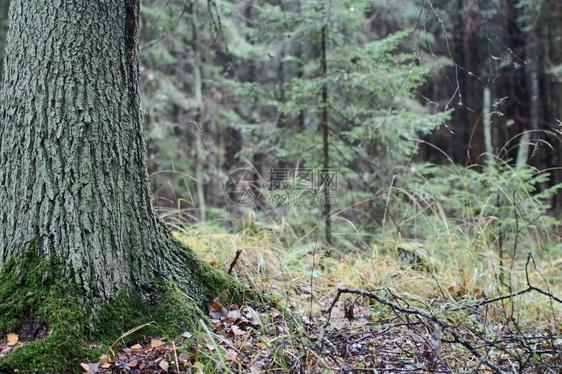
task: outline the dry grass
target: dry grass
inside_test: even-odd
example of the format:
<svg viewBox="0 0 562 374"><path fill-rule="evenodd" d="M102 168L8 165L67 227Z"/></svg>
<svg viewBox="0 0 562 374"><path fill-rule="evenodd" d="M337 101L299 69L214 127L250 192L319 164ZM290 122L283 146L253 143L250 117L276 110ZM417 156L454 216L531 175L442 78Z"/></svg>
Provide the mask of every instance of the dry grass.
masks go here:
<svg viewBox="0 0 562 374"><path fill-rule="evenodd" d="M327 312L339 288L373 291L397 305L427 311L456 329L489 359L491 373L495 364L506 372L535 372L536 367L554 367L553 373L562 365L549 354L528 355L533 350L550 349L562 343L560 336L562 304L534 291L488 304L484 301L528 288L527 275L532 285L560 297L562 293L560 266L562 249L558 235L538 220L529 225L517 221L512 233L500 228L503 219L496 216L481 217L469 215L475 208L470 206L457 217L449 217L448 208L434 195L395 186L382 192L387 203L406 200L407 208L386 214L374 240L355 249L342 231L338 243L328 250L317 244L318 227L302 224L303 216L295 206L278 222L261 222L251 212L222 227L213 223L192 223L191 211L169 210L161 212L176 236L212 265L227 272L238 251L240 255L233 269L233 276L268 297L271 306L259 312L247 306L260 326L243 337L233 336L228 322L217 322L214 327L202 327L200 344L213 346L211 350L199 349L196 362L208 360L218 364L221 372L290 372L314 373L371 370L376 367L379 372L392 372L399 367L405 372L486 372L481 366L483 361L461 344L445 344L435 337L436 330L419 316L412 318L367 297L345 294L332 311L330 326L324 326L328 319ZM528 194L508 201L519 209L532 196ZM538 340L525 340L527 346L518 346L517 335L536 336ZM415 232L414 239L407 237L406 232ZM224 343L223 336L231 336L231 341ZM504 339L503 346L493 343ZM352 227L355 233L365 230ZM233 350L238 358L231 360ZM532 261L528 262L528 253L532 254ZM213 372L207 365L204 372Z"/></svg>
<svg viewBox="0 0 562 374"><path fill-rule="evenodd" d="M349 254L333 251L330 257L312 241L313 235L302 237L291 236L297 231L286 225L259 224L247 218L240 230L233 234L226 229L202 224L174 225L175 235L214 266L227 271L237 251L242 251L232 274L241 281L269 296L275 307L255 314L260 326L242 341L233 336L233 348L220 343L220 336L229 336L229 324L217 323L214 328L205 327L204 341L213 346L212 352L205 353L205 359L220 363L221 370L227 372L277 372L332 373L347 369L354 373L376 368L381 372L394 372L400 368L406 372L429 372L439 367L446 372L479 372L479 360L460 345L439 343L435 346L427 342L434 332L407 325L409 319L401 321L391 309L364 297L344 296L332 312L330 327L324 328L328 309L339 287L367 290L388 290L380 293L395 298L396 302L427 310L463 331L486 321L497 340L507 330L543 336L559 329L560 304L539 293L531 292L490 305L473 316L457 309L525 288L525 254L517 254L512 268L506 257L502 272L498 255L486 241L489 235L469 237L465 231L453 228L441 234L435 242L425 241L422 246L397 236L382 240L368 251ZM533 285L558 295L562 294L558 256L554 249L549 252L535 253L537 268L529 265L529 277ZM514 348L487 351L491 362L502 367L503 372L514 372L527 365L521 372L532 372L543 363L531 360L524 364L513 363L512 357L524 356L514 342ZM428 263L425 268L399 260L399 247L414 247ZM533 237L520 235L518 245L528 245L534 241ZM544 356L557 371L559 363L550 356ZM234 349L238 358L233 362L228 358ZM352 318L344 318L351 304ZM322 349L318 341L329 342ZM439 352L439 358L432 352Z"/></svg>
<svg viewBox="0 0 562 374"><path fill-rule="evenodd" d="M338 287L346 287L367 290L387 288L399 294L423 301L436 300L443 302L467 301L495 297L509 293L509 279L512 292L525 288L525 269L526 253L517 256L511 272L507 263L501 271L499 257L490 247L479 238L471 240L464 235L456 235L457 230L449 230L449 236L441 235L437 244L425 242L421 252L431 263L428 269L400 261L397 247L408 247L408 241L398 238L388 240L372 247L369 252L357 252L350 254L331 252L331 256L326 256L324 249L315 248L316 243L298 238L287 238L293 230L281 225L265 225L261 230L254 223L233 234L215 227L209 228L202 224L176 226L176 235L211 264L226 271L235 257L236 251L242 251L234 269L234 276L253 288L276 296L288 306L320 312L328 307ZM534 285L557 294L562 294L561 275L557 269L561 265L554 252L534 254L538 269L531 267L530 278ZM552 306L547 298L540 295L528 294L513 300L519 312L535 322L552 323ZM553 306L559 312L558 305Z"/></svg>

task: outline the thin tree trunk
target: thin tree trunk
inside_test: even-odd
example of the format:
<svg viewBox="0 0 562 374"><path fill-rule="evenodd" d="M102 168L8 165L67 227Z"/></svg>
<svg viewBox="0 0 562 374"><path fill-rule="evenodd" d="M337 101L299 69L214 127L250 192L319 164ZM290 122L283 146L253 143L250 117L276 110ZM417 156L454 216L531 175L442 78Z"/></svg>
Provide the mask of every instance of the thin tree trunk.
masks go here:
<svg viewBox="0 0 562 374"><path fill-rule="evenodd" d="M329 153L329 139L328 116L328 94L327 81L323 82L321 96L322 103L321 120L321 125L320 123L323 139L323 163L324 173L329 173L330 162ZM331 205L329 197L329 190L330 186L329 182L325 179L323 185L324 195L323 212L323 216L325 224L325 233L326 241L330 244L332 244L331 222ZM321 44L321 64L322 76L325 81L327 78L327 59L326 55L327 49L327 26L324 26L321 31L322 35Z"/></svg>
<svg viewBox="0 0 562 374"><path fill-rule="evenodd" d="M446 151L453 160L458 163L465 163L467 156L467 150L466 148L470 138L470 130L467 117L464 111L464 94L467 84L467 76L464 69L465 59L464 39L465 31L463 16L464 0L457 0L457 9L458 13L454 25L453 35L454 47L453 51L454 55L454 62L462 68L456 67L451 81L456 83L457 87L452 87L457 90L458 102L453 113L453 123L452 127L455 134L457 134L454 139L448 143L448 148Z"/></svg>
<svg viewBox="0 0 562 374"><path fill-rule="evenodd" d="M492 129L491 110L491 92L490 88L485 86L483 96L483 119L482 119L484 134L484 141L486 154L487 166L490 168L494 168L495 164Z"/></svg>
<svg viewBox="0 0 562 374"><path fill-rule="evenodd" d="M195 167L194 170L199 208L199 221L206 221L206 206L204 192L203 154L204 153L203 140L205 133L202 124L202 113L204 109L203 104L202 84L201 63L201 59L199 47L198 32L199 27L196 4L192 4L192 48L194 53L193 62L193 67L195 79L194 88L194 96L197 107L195 119L197 132L195 141L196 151Z"/></svg>
<svg viewBox="0 0 562 374"><path fill-rule="evenodd" d="M528 85L529 99L529 130L525 131L521 137L516 161L516 167L521 168L526 167L530 160L531 148L533 143L535 143L538 136L536 130L539 130L539 117L540 113L539 108L540 103L539 98L538 63L538 57L539 51L536 43L538 39L536 33L532 31L527 35L531 43L526 43L527 48L526 53L527 59L525 67L526 81ZM541 162L540 158L538 161Z"/></svg>
<svg viewBox="0 0 562 374"><path fill-rule="evenodd" d="M506 106L506 114L509 119L513 120L516 125L512 131L510 137L530 129L530 109L529 104L530 102L527 82L523 66L526 59L525 51L526 47L525 37L517 22L519 16L517 4L517 0L508 0L506 3L507 27L507 44L512 53L513 65L508 77L507 86L508 90L504 96L508 96L508 100Z"/></svg>
<svg viewBox="0 0 562 374"><path fill-rule="evenodd" d="M471 134L468 146L468 154L469 160L477 161L485 150L485 146L482 141L483 137L483 128L478 123L482 109L481 93L482 91L478 78L479 74L479 58L478 27L479 7L477 1L469 0L462 10L462 15L464 30L463 48L464 62L462 72L464 76L465 87L460 88L464 95L464 103L466 107L462 108L463 114L466 118L467 132Z"/></svg>
<svg viewBox="0 0 562 374"><path fill-rule="evenodd" d="M562 64L562 5L560 1L554 0L555 36L554 40L555 58L554 65ZM559 169L560 163L562 160L562 145L558 142L558 146L552 158L552 165L554 166L553 177L553 184L557 184L562 182L562 173ZM562 121L562 83L559 78L553 85L555 100L555 114L557 120ZM558 193L554 199L553 205L559 217L562 215L562 199Z"/></svg>

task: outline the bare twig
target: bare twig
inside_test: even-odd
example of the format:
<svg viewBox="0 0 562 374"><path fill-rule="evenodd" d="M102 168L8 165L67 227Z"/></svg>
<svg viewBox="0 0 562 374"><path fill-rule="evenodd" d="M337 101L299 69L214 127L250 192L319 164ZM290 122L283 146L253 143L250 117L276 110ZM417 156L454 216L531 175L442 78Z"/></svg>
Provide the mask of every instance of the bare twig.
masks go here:
<svg viewBox="0 0 562 374"><path fill-rule="evenodd" d="M550 292L542 289L533 285L530 280L529 275L529 266L532 261L535 265L534 258L530 252L525 266L525 274L527 286L525 289L508 294L489 299L484 300L475 304L472 304L460 309L474 308L506 299L510 299L517 296L533 291L537 292L544 295L548 297L552 300L562 303L562 299Z"/></svg>
<svg viewBox="0 0 562 374"><path fill-rule="evenodd" d="M234 267L237 262L238 259L242 252L240 249L236 251L235 257L234 259L230 265L229 269L227 273L228 274L230 275L232 272Z"/></svg>
<svg viewBox="0 0 562 374"><path fill-rule="evenodd" d="M533 286L530 281L529 276L528 267L531 261L532 262L536 269L536 265L533 257L531 253L529 253L525 268L527 285L528 285L529 289L533 290L546 296L558 302L558 303L562 303L562 299L549 292L537 287Z"/></svg>

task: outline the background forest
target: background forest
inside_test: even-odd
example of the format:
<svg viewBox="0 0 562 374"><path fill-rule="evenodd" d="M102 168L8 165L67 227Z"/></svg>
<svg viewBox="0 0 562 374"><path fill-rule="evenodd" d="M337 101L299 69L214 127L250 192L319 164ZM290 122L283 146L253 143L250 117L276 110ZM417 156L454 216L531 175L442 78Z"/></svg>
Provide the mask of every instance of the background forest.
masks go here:
<svg viewBox="0 0 562 374"><path fill-rule="evenodd" d="M562 212L561 188L562 48L562 4L555 0L447 0L187 1L157 0L143 2L141 41L143 92L154 199L162 217L191 247L199 249L213 265L225 269L241 253L236 275L284 300L286 305L311 318L323 315L337 286L387 290L385 294L402 306L421 302L422 309L436 310L431 300L476 300L513 295L535 281L547 290L560 290L560 260L559 219ZM559 303L542 294L498 304L495 315L509 333L490 332L495 317L463 317L480 341L473 344L495 363L487 367L493 371L501 367L518 372L555 369L560 362L538 354L540 342L515 343L517 335L551 336L549 348L560 346ZM420 346L417 361L439 362L445 372L478 371L480 364L454 352L429 354ZM287 327L290 344L302 366L311 364L296 353L303 349L294 328ZM343 308L345 317L352 317L369 304L349 298ZM248 201L233 200L232 187L254 193ZM491 340L514 343L513 351L495 346ZM387 353L388 362L370 363L380 369L393 360ZM395 299L394 291L407 293L407 299ZM537 321L551 333L541 335ZM399 361L410 356L402 347ZM448 342L460 341L453 333Z"/></svg>
<svg viewBox="0 0 562 374"><path fill-rule="evenodd" d="M562 4L555 0L444 0L190 1L156 0L143 2L141 41L143 94L154 197L159 213L192 247L200 249L212 264L225 269L241 253L237 276L285 300L285 304L310 319L323 316L337 286L388 290L383 293L402 306L421 302L422 309L436 310L431 300L460 301L512 295L535 281L547 290L560 290L560 260L559 219L562 212L561 187L562 49ZM548 361L547 347L559 347L559 304L544 294L495 305L496 317L465 317L462 325L477 336L474 347L491 359L490 371L525 372L559 370L559 360ZM403 342L397 356L392 349L370 362L347 345L345 350L352 367L413 368L404 357L416 356L422 368L440 368L447 372L471 372L481 366L472 358L424 341L413 355ZM322 372L303 357L298 326L268 336L286 335L296 358L285 363ZM344 317L358 316L369 303L348 298L343 307ZM246 369L283 367L286 358L247 362ZM516 341L519 336L552 336L549 344ZM255 193L247 202L231 198L233 188ZM500 348L489 341L509 342L510 349ZM499 320L505 332L490 332ZM394 291L407 293L406 300L395 297ZM338 361L318 365L346 367ZM547 335L537 332L540 326L549 326ZM448 341L460 341L453 333ZM426 355L427 345L436 349Z"/></svg>
<svg viewBox="0 0 562 374"><path fill-rule="evenodd" d="M483 315L462 314L464 333L451 332L447 343L471 341L460 356L454 350L438 352L428 340L416 344L418 354L401 349L399 357L411 355L446 372L478 372L484 365L492 372L557 372L562 366L560 355L560 288L562 193L562 3L557 0L271 0L142 0L140 40L141 82L153 199L157 212L177 236L216 267L229 271L252 286L266 291L304 318L298 325L285 325L284 347L295 354L257 360L230 359L216 342L223 370L277 368L282 372L296 362L308 368L317 364L296 354L302 347L301 335L329 306L337 286L385 290L395 314L396 306L426 308L453 325L444 303L475 302L487 308ZM386 321L387 316L370 301L348 298L341 314L350 320ZM6 37L8 0L0 1L0 40ZM348 365L365 365L365 355ZM409 329L417 337L424 324Z"/></svg>
<svg viewBox="0 0 562 374"><path fill-rule="evenodd" d="M314 231L321 245L345 252L365 250L392 237L424 241L441 236L440 228L455 227L470 236L474 230L487 238L478 246L503 248L518 225L528 231L538 227L548 233L556 225L562 204L556 192L562 177L560 166L561 147L558 118L562 118L562 6L556 1L387 1L340 1L224 2L144 1L142 8L141 50L144 104L155 203L169 222L182 225L203 222L240 229L240 222L287 226L299 239ZM260 197L242 205L228 199L228 175L241 167L252 172L261 180Z"/></svg>

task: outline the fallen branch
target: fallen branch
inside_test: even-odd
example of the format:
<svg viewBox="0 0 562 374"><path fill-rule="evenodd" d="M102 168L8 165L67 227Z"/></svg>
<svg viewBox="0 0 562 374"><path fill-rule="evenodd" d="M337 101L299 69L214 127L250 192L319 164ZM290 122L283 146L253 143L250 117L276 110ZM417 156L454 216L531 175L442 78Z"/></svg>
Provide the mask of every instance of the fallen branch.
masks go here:
<svg viewBox="0 0 562 374"><path fill-rule="evenodd" d="M455 327L441 320L429 310L424 310L413 307L387 289L381 289L371 292L362 290L346 288L338 288L337 294L327 311L328 315L324 328L328 327L330 323L332 311L342 294L353 294L358 295L372 299L383 305L390 307L396 314L401 313L407 316L412 315L420 318L420 322L425 325L424 320L431 322L438 328L447 333L453 338L446 339L442 335L438 340L444 343L460 344L469 351L472 355L478 359L479 363L485 365L495 373L504 373L501 369L488 359L488 352L482 353L459 333ZM529 267L531 263L535 264L533 256L529 253L525 267L525 277L527 286L525 289L482 301L477 303L458 308L457 310L461 310L469 308L476 308L499 301L516 297L534 291L548 297L552 300L562 303L562 299L556 296L548 290L543 289L536 286L531 283L529 273ZM525 349L527 353L538 354L554 354L557 352L553 349L539 349L529 346L525 336L517 336L514 340L518 341ZM484 337L479 335L476 331L471 331L483 341L485 346L494 347L503 351L507 354L512 355L511 352L498 348L497 344L502 341L491 342ZM375 293L383 290L389 293L396 300L393 300ZM523 365L529 360L530 356L525 360L521 361L521 357L513 356L516 359Z"/></svg>
<svg viewBox="0 0 562 374"><path fill-rule="evenodd" d="M328 315L327 321L325 327L329 326L332 310L342 294L356 294L373 299L380 303L389 307L396 311L406 314L419 316L428 320L439 326L442 330L447 332L454 338L453 342L457 342L463 346L482 363L492 370L495 373L502 373L504 372L484 356L480 354L476 348L456 332L453 327L440 320L434 315L428 312L419 309L402 307L398 304L387 299L372 292L354 289L344 288L338 288L338 292L332 303L327 311Z"/></svg>

